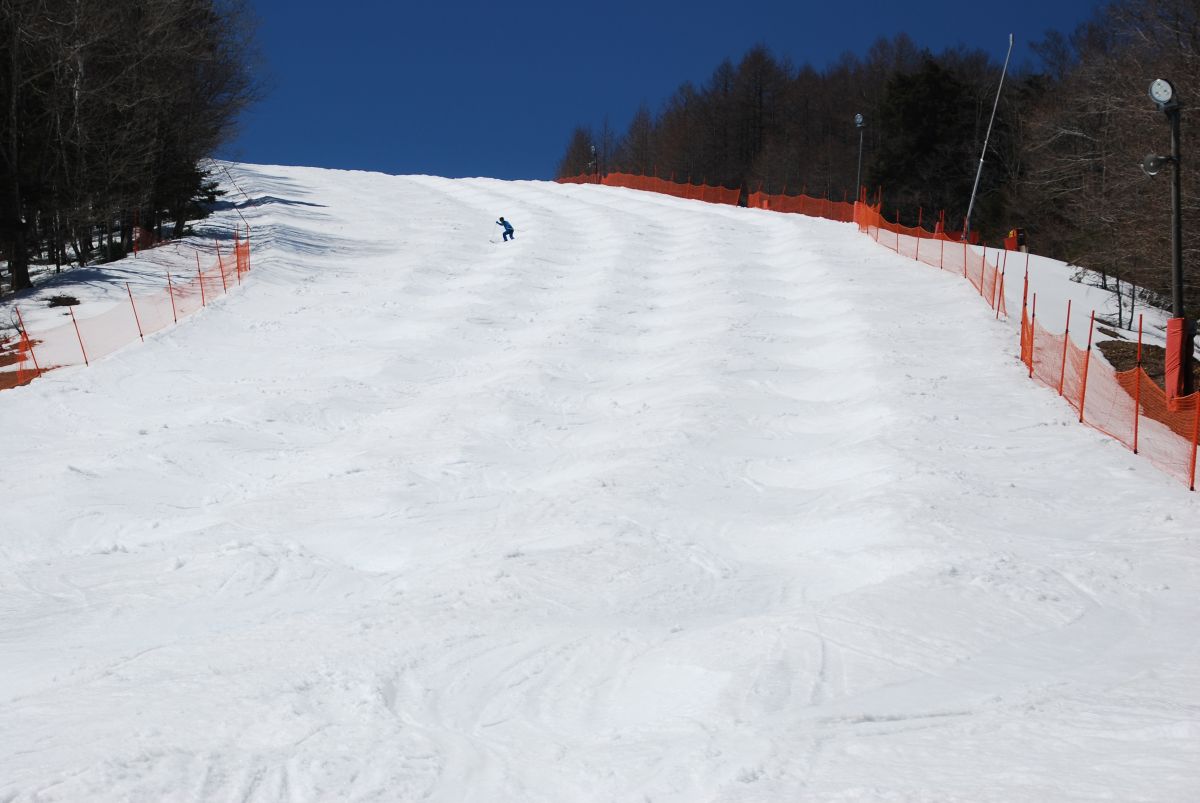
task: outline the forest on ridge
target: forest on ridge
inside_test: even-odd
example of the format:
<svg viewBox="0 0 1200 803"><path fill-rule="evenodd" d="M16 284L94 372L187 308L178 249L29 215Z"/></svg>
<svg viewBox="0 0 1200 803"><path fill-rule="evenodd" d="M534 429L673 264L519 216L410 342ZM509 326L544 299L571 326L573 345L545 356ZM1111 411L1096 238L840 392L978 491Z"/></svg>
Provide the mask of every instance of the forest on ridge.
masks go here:
<svg viewBox="0 0 1200 803"><path fill-rule="evenodd" d="M947 230L962 229L1001 75L1003 56L960 48L934 53L917 47L908 35L874 42L863 57L847 54L822 71L777 58L765 46L754 47L737 61L723 61L701 87L684 82L657 110L641 106L624 132L581 125L573 130L558 166L559 178L594 172L626 172L768 192L854 199L860 140L853 116L863 114L861 180L872 203L879 193L886 218L931 229L935 218L944 210ZM1122 292L1132 282L1160 300L1170 295L1169 170L1152 179L1140 169L1145 154L1169 154L1169 126L1146 93L1153 78L1168 78L1182 98L1185 293L1191 318L1200 312L1200 239L1186 235L1190 220L1200 224L1199 161L1185 157L1193 106L1200 105L1200 4L1193 0L1119 0L1105 6L1072 33L1052 32L1033 46L1040 63L1036 69L1009 72L1001 92L970 226L995 245L1013 228L1025 229L1031 250L1100 272L1101 282Z"/></svg>

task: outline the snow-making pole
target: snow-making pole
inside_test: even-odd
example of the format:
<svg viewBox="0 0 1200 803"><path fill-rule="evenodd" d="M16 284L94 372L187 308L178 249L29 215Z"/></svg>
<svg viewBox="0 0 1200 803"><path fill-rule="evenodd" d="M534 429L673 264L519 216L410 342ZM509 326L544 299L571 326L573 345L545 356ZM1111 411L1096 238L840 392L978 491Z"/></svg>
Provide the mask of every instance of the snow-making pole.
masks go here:
<svg viewBox="0 0 1200 803"><path fill-rule="evenodd" d="M970 220L977 191L980 180L989 139L997 109L1013 46L1013 34L1010 33L1008 51L1006 57L991 116L985 138L977 172L964 223L963 232L963 238L964 242L969 239Z"/></svg>

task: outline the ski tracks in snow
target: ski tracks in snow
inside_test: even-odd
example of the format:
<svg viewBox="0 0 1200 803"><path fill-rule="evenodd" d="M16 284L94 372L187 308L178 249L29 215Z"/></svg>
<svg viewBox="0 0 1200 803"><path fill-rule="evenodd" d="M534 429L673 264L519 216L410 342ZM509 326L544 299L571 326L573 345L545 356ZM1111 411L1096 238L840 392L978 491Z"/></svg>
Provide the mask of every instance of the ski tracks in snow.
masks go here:
<svg viewBox="0 0 1200 803"><path fill-rule="evenodd" d="M606 188L238 167L255 230L253 283L188 325L90 369L6 395L16 421L38 393L72 413L69 426L87 447L83 460L48 427L30 430L44 452L12 457L41 481L57 480L67 502L32 493L28 520L52 536L6 534L0 577L9 656L0 715L22 742L3 762L0 798L572 800L985 799L1090 795L1107 782L1131 800L1196 780L1175 743L1195 744L1191 652L1175 643L1197 591L1179 535L1134 536L1099 491L1071 507L1068 527L1051 477L1085 470L1065 455L1097 447L1081 429L1029 436L1028 421L1064 418L1012 368L1007 331L974 305L965 282L890 255L841 224ZM498 215L514 221L518 239L499 243ZM190 358L163 382L163 354Z"/></svg>

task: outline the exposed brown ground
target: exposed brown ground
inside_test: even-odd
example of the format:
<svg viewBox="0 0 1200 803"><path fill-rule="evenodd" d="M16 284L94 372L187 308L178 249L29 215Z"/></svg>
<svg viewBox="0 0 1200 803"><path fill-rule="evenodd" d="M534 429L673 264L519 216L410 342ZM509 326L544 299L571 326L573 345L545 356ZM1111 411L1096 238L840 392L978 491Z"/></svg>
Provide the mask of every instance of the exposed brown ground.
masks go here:
<svg viewBox="0 0 1200 803"><path fill-rule="evenodd" d="M1118 371L1129 370L1137 366L1137 343L1112 340L1100 342L1097 346L1109 362ZM1165 349L1159 346L1143 345L1141 365L1148 375L1161 389L1164 385L1165 364ZM1200 388L1200 361L1193 358L1191 362L1194 381L1194 387Z"/></svg>

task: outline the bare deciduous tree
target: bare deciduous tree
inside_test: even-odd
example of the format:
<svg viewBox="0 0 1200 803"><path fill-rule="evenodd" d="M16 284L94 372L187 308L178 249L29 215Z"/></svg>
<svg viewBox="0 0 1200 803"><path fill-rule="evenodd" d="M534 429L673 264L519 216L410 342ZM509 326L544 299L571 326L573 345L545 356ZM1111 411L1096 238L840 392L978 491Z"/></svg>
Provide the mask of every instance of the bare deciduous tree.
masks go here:
<svg viewBox="0 0 1200 803"><path fill-rule="evenodd" d="M230 135L238 114L257 95L250 69L253 57L253 27L241 0L0 0L0 96L4 109L0 127L0 237L14 289L30 286L30 256L50 256L59 265L70 256L81 263L93 258L98 245L109 258L127 249L133 222L162 231L165 220L177 236L190 216L199 214L196 201L212 197L212 186L198 164Z"/></svg>

